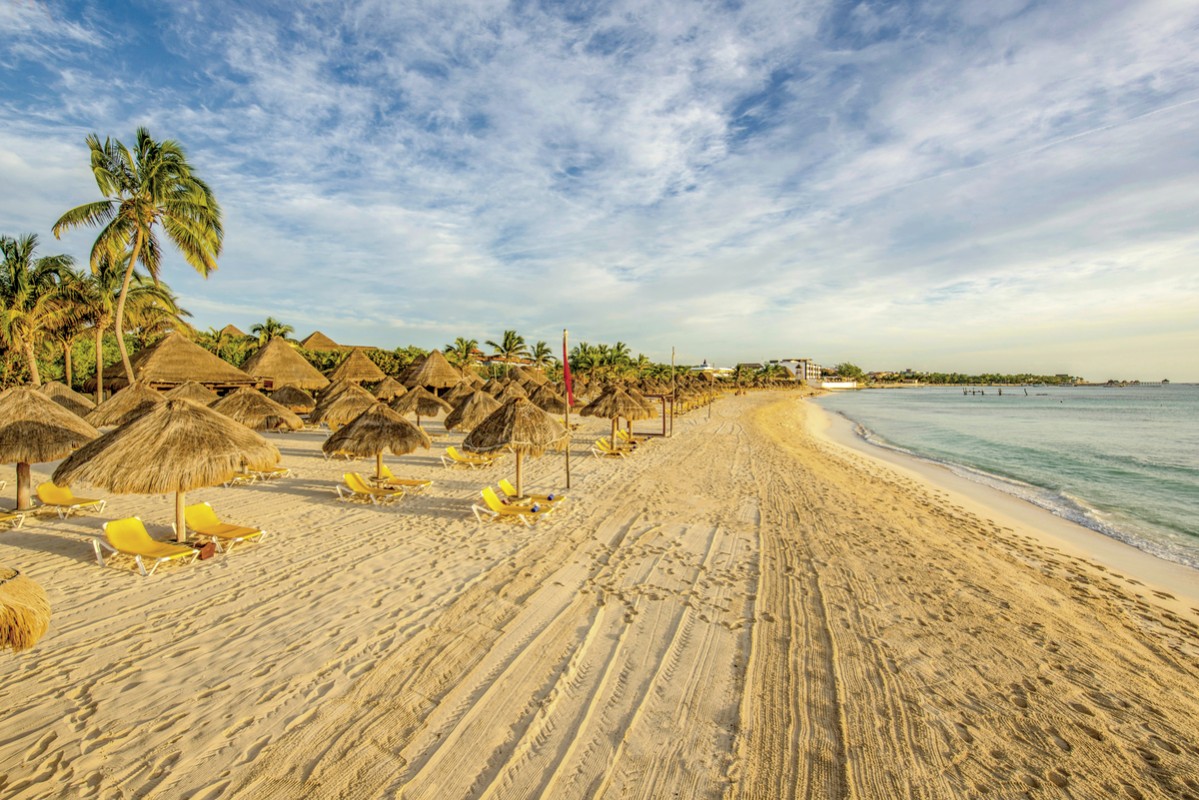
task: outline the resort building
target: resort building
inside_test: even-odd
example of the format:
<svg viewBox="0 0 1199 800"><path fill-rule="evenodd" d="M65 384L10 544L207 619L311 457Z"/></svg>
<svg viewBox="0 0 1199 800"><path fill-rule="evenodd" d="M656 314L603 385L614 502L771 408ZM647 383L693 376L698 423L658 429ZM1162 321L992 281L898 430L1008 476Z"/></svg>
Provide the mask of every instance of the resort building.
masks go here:
<svg viewBox="0 0 1199 800"><path fill-rule="evenodd" d="M821 366L809 358L789 358L776 362L793 374L797 380L813 386L818 385L821 379Z"/></svg>

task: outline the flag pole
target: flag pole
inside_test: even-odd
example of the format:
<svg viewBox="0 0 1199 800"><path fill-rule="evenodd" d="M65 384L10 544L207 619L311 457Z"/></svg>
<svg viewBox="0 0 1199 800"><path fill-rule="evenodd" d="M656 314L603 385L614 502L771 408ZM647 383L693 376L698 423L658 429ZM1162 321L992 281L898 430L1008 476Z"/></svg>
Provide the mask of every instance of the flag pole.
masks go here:
<svg viewBox="0 0 1199 800"><path fill-rule="evenodd" d="M567 347L568 331L564 327L563 334L563 368L564 384L566 399L564 415L564 426L567 433L567 445L565 449L565 472L566 488L571 489L570 468L570 448L572 441L570 425L570 408L573 402L573 398Z"/></svg>

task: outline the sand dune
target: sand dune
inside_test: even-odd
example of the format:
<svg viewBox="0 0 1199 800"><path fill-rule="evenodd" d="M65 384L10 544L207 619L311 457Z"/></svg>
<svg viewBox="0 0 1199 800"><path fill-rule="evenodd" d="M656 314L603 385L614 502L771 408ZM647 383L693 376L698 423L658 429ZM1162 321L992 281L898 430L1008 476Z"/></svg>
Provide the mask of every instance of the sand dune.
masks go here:
<svg viewBox="0 0 1199 800"><path fill-rule="evenodd" d="M581 455L606 422L586 419L576 436L569 503L549 526L476 525L468 506L482 484L506 476L506 470L444 471L431 453L388 460L397 474L436 479L428 494L382 509L336 503L331 488L347 464L321 459L316 432L273 437L298 475L269 485L194 491L231 519L267 526L269 540L187 568L167 568L151 579L94 565L87 541L98 529L97 517L40 518L0 537L0 562L19 567L46 587L56 614L50 632L33 651L0 657L0 797L403 798L1178 797L1199 795L1199 613L1195 602L1048 545L1034 531L985 516L909 473L815 437L806 423L814 412L792 394L769 393L730 398L677 420L673 439L648 441L632 459L601 461ZM171 499L112 497L105 519L137 513L160 535L171 518ZM536 490L561 487L561 458L529 461L525 482Z"/></svg>

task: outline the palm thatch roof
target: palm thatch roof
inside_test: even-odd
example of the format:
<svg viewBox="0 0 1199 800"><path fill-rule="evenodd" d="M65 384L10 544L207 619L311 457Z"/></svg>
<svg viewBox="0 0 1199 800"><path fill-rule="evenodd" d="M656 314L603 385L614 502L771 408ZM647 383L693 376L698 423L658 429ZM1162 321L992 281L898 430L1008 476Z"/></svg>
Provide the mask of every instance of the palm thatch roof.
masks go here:
<svg viewBox="0 0 1199 800"><path fill-rule="evenodd" d="M344 425L352 420L369 408L379 403L370 393L356 386L339 393L331 398L323 398L309 416L309 421L315 424L323 422L333 427Z"/></svg>
<svg viewBox="0 0 1199 800"><path fill-rule="evenodd" d="M300 388L292 385L285 385L273 391L270 396L274 401L296 413L310 413L315 407L316 403L312 396Z"/></svg>
<svg viewBox="0 0 1199 800"><path fill-rule="evenodd" d="M315 331L300 342L301 346L308 350L333 351L337 351L345 349L343 346L338 344L320 331Z"/></svg>
<svg viewBox="0 0 1199 800"><path fill-rule="evenodd" d="M61 382L54 381L43 384L40 388L42 393L63 407L81 417L84 416L96 407L92 399L75 391Z"/></svg>
<svg viewBox="0 0 1199 800"><path fill-rule="evenodd" d="M653 411L620 388L615 386L609 386L594 400L579 411L582 416L593 416L611 419L623 418L627 420L639 420L646 419L655 415Z"/></svg>
<svg viewBox="0 0 1199 800"><path fill-rule="evenodd" d="M173 332L153 347L138 352L131 361L135 379L153 387L178 385L191 380L210 387L231 387L257 384L257 379L238 369L188 339L181 332Z"/></svg>
<svg viewBox="0 0 1199 800"><path fill-rule="evenodd" d="M381 381L386 377L382 370L369 359L362 350L355 349L351 351L347 358L333 371L330 377L332 381L345 380L360 383L373 383Z"/></svg>
<svg viewBox="0 0 1199 800"><path fill-rule="evenodd" d="M211 404L212 409L254 430L277 430L281 428L299 431L303 426L303 421L291 410L253 388L245 387Z"/></svg>
<svg viewBox="0 0 1199 800"><path fill-rule="evenodd" d="M528 393L519 382L514 380L508 382L500 392L494 397L502 404L514 398L528 398Z"/></svg>
<svg viewBox="0 0 1199 800"><path fill-rule="evenodd" d="M252 355L243 366L243 370L248 374L262 380L265 388L269 389L285 385L292 385L303 389L318 390L329 385L329 380L297 352L292 345L280 338L274 338Z"/></svg>
<svg viewBox="0 0 1199 800"><path fill-rule="evenodd" d="M0 397L0 462L29 464L47 462L61 458L85 443L99 436L100 432L90 424L39 391L29 386L15 386Z"/></svg>
<svg viewBox="0 0 1199 800"><path fill-rule="evenodd" d="M188 381L163 394L164 399L187 399L202 405L208 405L219 399L219 395L202 385L193 381Z"/></svg>
<svg viewBox="0 0 1199 800"><path fill-rule="evenodd" d="M475 390L459 402L457 406L447 415L444 423L447 430L456 430L461 429L472 430L485 420L492 413L503 405L484 390Z"/></svg>
<svg viewBox="0 0 1199 800"><path fill-rule="evenodd" d="M548 382L547 376L539 369L525 366L518 365L511 368L509 372L509 377L524 384L531 382L538 385L544 384Z"/></svg>
<svg viewBox="0 0 1199 800"><path fill-rule="evenodd" d="M407 454L420 447L431 448L431 441L427 435L397 412L380 403L375 403L329 437L321 446L327 454L340 451L359 456L379 455L386 449L398 456Z"/></svg>
<svg viewBox="0 0 1199 800"><path fill-rule="evenodd" d="M221 334L235 337L248 338L248 335L231 323L223 327L219 332Z"/></svg>
<svg viewBox="0 0 1199 800"><path fill-rule="evenodd" d="M457 385L463 378L462 373L452 366L439 350L434 349L426 355L419 368L406 377L406 385L410 387L419 386L434 389L444 389Z"/></svg>
<svg viewBox="0 0 1199 800"><path fill-rule="evenodd" d="M564 413L566 410L566 401L551 385L547 383L534 390L530 395L529 399L536 405L543 410L549 413Z"/></svg>
<svg viewBox="0 0 1199 800"><path fill-rule="evenodd" d="M440 397L455 407L463 400L473 393L478 390L476 386L465 378Z"/></svg>
<svg viewBox="0 0 1199 800"><path fill-rule="evenodd" d="M51 617L51 608L45 592L39 584L14 569L0 565L0 651L7 649L18 652L31 648L46 633Z"/></svg>
<svg viewBox="0 0 1199 800"><path fill-rule="evenodd" d="M216 411L182 399L164 400L136 419L95 439L77 450L59 465L53 476L54 483L64 486L83 482L117 493L156 494L184 491L223 483L243 469L268 469L279 460L279 451L259 435Z"/></svg>
<svg viewBox="0 0 1199 800"><path fill-rule="evenodd" d="M380 400L386 402L404 394L408 390L400 382L387 375L373 390L373 395Z"/></svg>
<svg viewBox="0 0 1199 800"><path fill-rule="evenodd" d="M85 420L94 426L99 427L114 425L121 425L136 418L164 400L161 394L141 382L135 383L115 393L86 416Z"/></svg>
<svg viewBox="0 0 1199 800"><path fill-rule="evenodd" d="M440 413L452 410L451 406L443 400L432 394L422 387L418 386L409 391L404 395L392 401L390 405L392 409L402 414L416 413L418 417L423 416L435 417Z"/></svg>
<svg viewBox="0 0 1199 800"><path fill-rule="evenodd" d="M525 398L513 398L495 411L469 433L463 442L464 449L474 452L485 453L507 450L524 455L540 455L547 449L559 449L566 444L569 434L559 422Z"/></svg>

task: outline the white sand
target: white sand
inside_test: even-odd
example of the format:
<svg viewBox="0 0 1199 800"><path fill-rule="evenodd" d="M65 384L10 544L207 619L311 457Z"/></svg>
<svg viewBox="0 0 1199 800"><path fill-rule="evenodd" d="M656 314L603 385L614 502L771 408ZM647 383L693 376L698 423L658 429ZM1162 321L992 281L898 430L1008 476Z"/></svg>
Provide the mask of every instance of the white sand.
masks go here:
<svg viewBox="0 0 1199 800"><path fill-rule="evenodd" d="M572 492L562 515L547 526L477 525L468 508L481 485L509 475L503 466L487 471L444 470L431 454L387 459L395 474L436 479L429 493L384 510L336 503L331 488L346 465L321 459L318 433L273 438L299 476L269 485L194 491L232 521L265 525L268 541L145 580L127 568L98 568L88 543L100 519L41 517L0 536L0 562L20 568L46 588L56 615L44 640L28 653L0 655L0 797L366 798L782 797L1199 796L1199 610L1158 596L1129 569L1118 572L1047 543L1037 523L980 512L911 474L810 436L806 407L788 394L768 393L728 399L675 421L675 438L649 442L626 461L582 458L584 444L607 428L605 421L585 420L576 437ZM165 539L171 498L114 497L102 518L139 514ZM529 462L525 484L540 491L562 487L562 459L549 456Z"/></svg>

